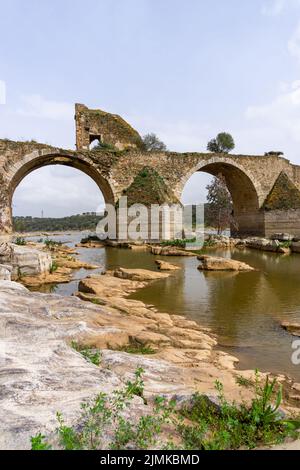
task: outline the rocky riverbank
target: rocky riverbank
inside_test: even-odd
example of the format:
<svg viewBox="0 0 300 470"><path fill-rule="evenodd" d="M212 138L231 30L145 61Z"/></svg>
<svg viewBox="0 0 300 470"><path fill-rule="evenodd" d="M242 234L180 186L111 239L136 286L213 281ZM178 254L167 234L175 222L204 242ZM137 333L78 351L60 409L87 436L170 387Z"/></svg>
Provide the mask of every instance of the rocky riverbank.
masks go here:
<svg viewBox="0 0 300 470"><path fill-rule="evenodd" d="M0 285L0 314L1 322L0 337L3 393L0 398L0 447L4 449L25 449L30 447L30 437L40 432L51 435L57 424L55 416L57 411L63 412L67 422L75 422L79 418L81 401L93 397L100 392L108 392L123 386L126 381L132 378L136 369L141 366L145 371L145 393L147 397L162 394L172 397L189 397L196 391L209 396L215 396L215 380L223 382L225 394L230 401L251 400L254 390L248 386L254 379L254 371L237 371L238 359L220 350L212 332L183 317L166 312L159 312L152 306L130 298L130 294L152 282L156 282L173 275L172 265L162 266L171 272L157 272L140 269L125 269L120 267L103 275L95 273L80 282L77 297L61 297L57 295L30 292L22 285L9 280L12 267L4 264L0 270L3 275ZM285 385L285 410L292 412L300 402L300 385L281 375L278 380ZM62 265L60 269L72 269L66 267L68 263L75 264L74 251L60 246L51 251L53 258ZM71 346L74 341L80 346L100 350L100 365L93 365ZM143 400L136 398L134 413L139 417L144 411ZM237 384L249 384L241 387Z"/></svg>
<svg viewBox="0 0 300 470"><path fill-rule="evenodd" d="M71 423L77 420L80 410L80 403L102 391L109 392L131 379L137 367L145 368L145 390L147 396L162 394L169 396L188 396L197 391L209 395L215 395L215 380L223 382L226 396L231 400L249 400L252 396L252 388L238 387L237 380L253 381L254 371L236 371L235 366L239 360L219 350L216 341L211 332L182 317L160 312L151 306L128 298L129 294L155 280L162 273L151 273L151 282L146 270L117 270L103 275L93 275L80 282L78 298L34 293L19 284L8 281L0 281L0 299L2 359L2 377L0 447L6 449L24 449L30 447L30 437L40 431L51 434L56 426L55 413L60 410ZM101 353L100 366L93 365L71 347L72 341L85 346L99 349ZM151 348L151 355L129 354L123 351L130 346ZM142 400L136 402L135 413L140 414L143 408ZM285 377L280 377L281 382L285 382Z"/></svg>

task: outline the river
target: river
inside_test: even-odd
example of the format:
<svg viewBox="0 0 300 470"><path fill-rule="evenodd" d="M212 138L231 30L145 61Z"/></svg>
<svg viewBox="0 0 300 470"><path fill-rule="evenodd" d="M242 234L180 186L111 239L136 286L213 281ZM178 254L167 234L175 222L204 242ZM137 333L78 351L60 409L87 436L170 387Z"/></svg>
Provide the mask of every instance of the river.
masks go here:
<svg viewBox="0 0 300 470"><path fill-rule="evenodd" d="M227 257L246 262L258 271L242 273L206 273L196 270L199 262L196 258L164 257L156 257L149 253L134 252L130 250L113 248L102 248L96 249L78 248L78 259L101 266L100 271L117 267L149 269L156 270L155 259L158 258L179 265L182 269L171 274L169 278L152 283L135 293L131 297L153 305L160 311L181 315L198 322L201 326L210 327L217 336L220 348L232 354L240 359L239 369L257 369L264 371L288 374L300 383L300 366L294 366L291 361L292 349L292 342L297 339L282 329L281 322L285 320L300 322L300 291L299 287L300 271L300 255L287 256L250 250L209 250L208 254ZM77 289L79 280L91 274L91 271L81 270L74 273L74 279L70 283L53 286L44 286L40 291L47 292L51 291L64 296L73 294ZM57 235L50 238L63 241L71 247L83 237L82 233Z"/></svg>

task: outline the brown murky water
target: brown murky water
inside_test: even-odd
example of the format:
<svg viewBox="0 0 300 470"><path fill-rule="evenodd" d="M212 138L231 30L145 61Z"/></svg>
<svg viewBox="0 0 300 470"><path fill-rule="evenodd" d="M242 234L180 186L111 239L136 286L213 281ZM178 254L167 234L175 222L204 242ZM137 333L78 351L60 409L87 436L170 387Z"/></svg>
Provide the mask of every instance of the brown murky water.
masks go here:
<svg viewBox="0 0 300 470"><path fill-rule="evenodd" d="M300 382L300 366L294 366L291 361L292 350L291 345L295 338L283 330L279 324L284 320L300 322L300 255L285 256L248 250L244 251L236 250L231 252L222 250L214 251L210 250L209 253L233 258L248 263L259 271L244 273L203 273L197 270L199 262L193 258L169 258L166 260L181 266L182 270L176 272L167 279L155 282L135 293L132 297L154 305L161 311L185 316L198 322L201 326L210 327L217 334L220 347L240 358L240 368L252 369L257 368L261 370L289 374ZM101 265L105 270L120 266L130 268L140 268L156 270L155 257L148 253L137 253L127 250L109 248L105 249L78 249L80 258L85 261ZM78 280L91 273L81 270L74 274L75 280L68 284L51 287L54 292L63 295L70 295L77 290ZM80 239L82 234L61 235L56 238L72 244Z"/></svg>

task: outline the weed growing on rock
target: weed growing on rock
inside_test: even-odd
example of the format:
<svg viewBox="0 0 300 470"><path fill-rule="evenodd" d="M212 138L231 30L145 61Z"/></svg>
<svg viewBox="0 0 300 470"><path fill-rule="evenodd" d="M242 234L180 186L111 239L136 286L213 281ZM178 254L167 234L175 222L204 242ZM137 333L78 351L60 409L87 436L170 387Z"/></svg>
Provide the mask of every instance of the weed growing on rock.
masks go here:
<svg viewBox="0 0 300 470"><path fill-rule="evenodd" d="M76 341L72 341L71 345L73 349L80 353L85 359L97 366L99 366L101 362L102 356L100 351L94 348L89 348L79 345Z"/></svg>
<svg viewBox="0 0 300 470"><path fill-rule="evenodd" d="M117 390L109 394L101 393L93 400L82 404L79 424L75 426L67 426L62 415L57 413L58 426L57 431L60 448L66 450L94 450L107 448L117 450L133 449L206 450L252 449L264 445L276 444L282 442L288 437L297 438L297 431L300 427L300 421L294 421L283 418L279 408L282 401L282 390L275 380L266 379L265 383L261 386L259 374L256 374L256 380L253 384L255 395L251 403L239 405L227 401L224 396L223 385L216 381L217 400L196 393L184 406L179 407L176 399L170 400L164 397L156 397L150 405L144 395L143 368L137 368L133 381L128 381L123 389ZM32 450L48 450L52 447L42 433L31 438ZM141 398L145 406L145 413L133 413L132 401L135 397ZM174 440L169 439L170 434Z"/></svg>

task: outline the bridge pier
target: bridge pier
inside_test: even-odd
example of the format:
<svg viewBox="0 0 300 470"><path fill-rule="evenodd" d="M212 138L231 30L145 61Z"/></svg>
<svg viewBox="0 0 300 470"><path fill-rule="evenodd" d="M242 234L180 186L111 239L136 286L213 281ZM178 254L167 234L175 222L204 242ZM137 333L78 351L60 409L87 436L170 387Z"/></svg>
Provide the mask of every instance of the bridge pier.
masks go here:
<svg viewBox="0 0 300 470"><path fill-rule="evenodd" d="M5 192L1 188L0 195L0 234L1 236L12 233L13 229L12 214L11 204L10 199Z"/></svg>
<svg viewBox="0 0 300 470"><path fill-rule="evenodd" d="M252 236L265 237L265 216L263 211L257 210L255 211L250 211L234 214L234 222L231 227L231 235L235 237L242 237Z"/></svg>

